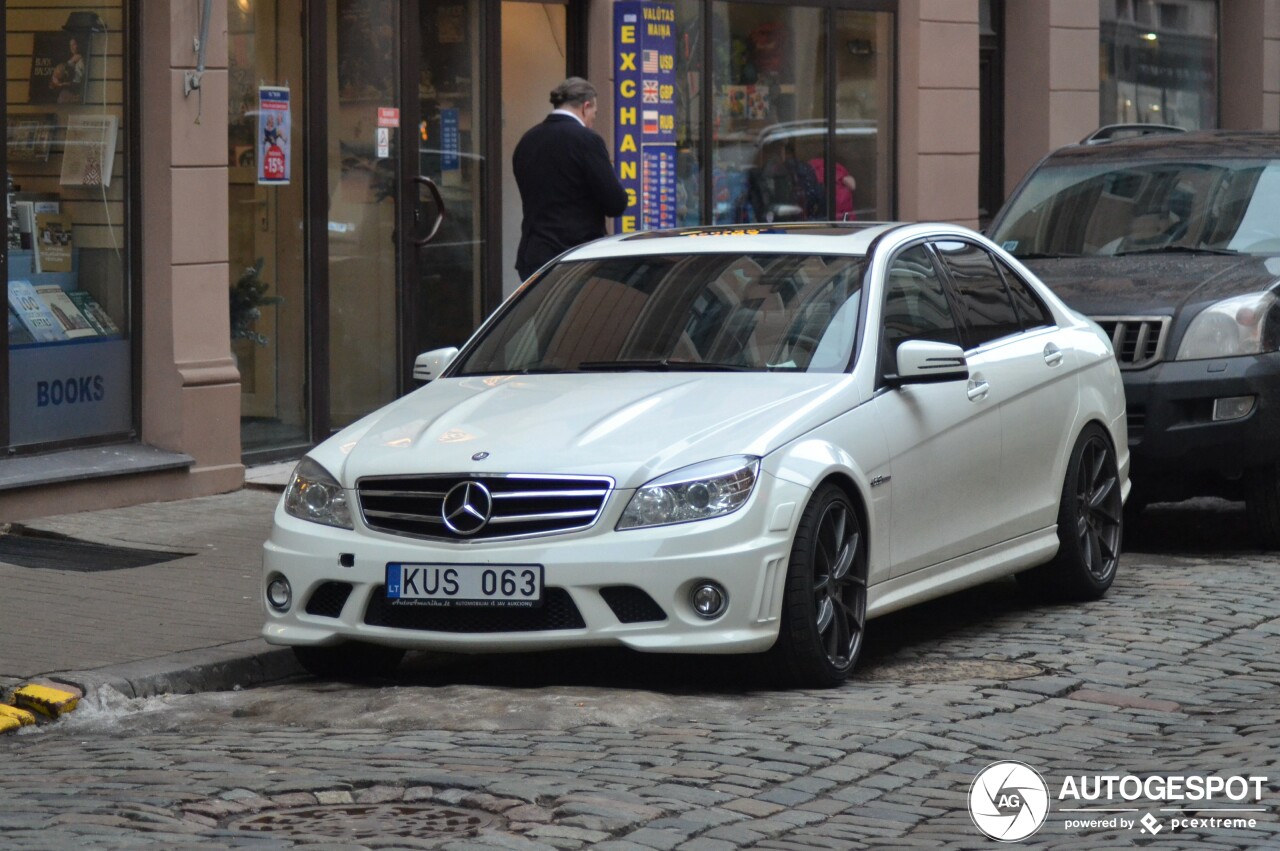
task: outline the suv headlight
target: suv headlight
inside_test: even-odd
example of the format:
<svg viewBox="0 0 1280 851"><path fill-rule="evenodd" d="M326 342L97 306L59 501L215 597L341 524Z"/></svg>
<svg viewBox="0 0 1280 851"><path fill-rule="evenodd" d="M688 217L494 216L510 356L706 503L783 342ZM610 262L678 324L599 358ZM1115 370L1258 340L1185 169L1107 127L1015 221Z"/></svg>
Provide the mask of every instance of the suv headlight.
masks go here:
<svg viewBox="0 0 1280 851"><path fill-rule="evenodd" d="M285 490L283 500L285 511L290 515L304 520L345 529L352 529L353 525L345 491L333 476L318 463L305 456L297 465Z"/></svg>
<svg viewBox="0 0 1280 851"><path fill-rule="evenodd" d="M1273 328L1279 318L1271 315L1278 301L1271 291L1224 299L1204 309L1192 321L1182 341L1177 354L1177 360L1189 360L1228 357L1260 353L1275 349L1280 335L1280 329Z"/></svg>
<svg viewBox="0 0 1280 851"><path fill-rule="evenodd" d="M674 524L713 518L734 512L746 503L758 478L760 458L753 456L730 456L679 469L652 480L636 491L616 526L618 530Z"/></svg>

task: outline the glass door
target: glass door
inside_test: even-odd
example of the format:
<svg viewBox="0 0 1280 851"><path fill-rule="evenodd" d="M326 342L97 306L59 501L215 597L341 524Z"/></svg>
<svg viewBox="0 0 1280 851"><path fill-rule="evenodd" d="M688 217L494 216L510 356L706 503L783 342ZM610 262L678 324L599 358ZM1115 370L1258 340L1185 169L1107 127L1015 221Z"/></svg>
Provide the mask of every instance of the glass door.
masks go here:
<svg viewBox="0 0 1280 851"><path fill-rule="evenodd" d="M485 250L484 207L482 193L485 178L483 90L481 86L481 61L485 15L481 1L417 0L420 38L416 71L417 125L417 157L411 197L418 204L407 249L412 249L414 291L409 300L413 330L406 357L434 348L461 345L483 317L482 262ZM428 240L439 214L431 184L437 186L447 212L435 235Z"/></svg>
<svg viewBox="0 0 1280 851"><path fill-rule="evenodd" d="M412 357L423 350L462 343L480 321L484 219L481 191L485 173L481 77L482 3L441 0L341 0L328 6L329 58L326 116L329 215L327 225L329 426L338 429L410 390Z"/></svg>
<svg viewBox="0 0 1280 851"><path fill-rule="evenodd" d="M328 64L326 108L328 191L328 378L330 428L338 429L394 399L400 390L399 282L400 262L398 223L404 133L401 125L400 0L340 0L327 4Z"/></svg>
<svg viewBox="0 0 1280 851"><path fill-rule="evenodd" d="M243 453L266 451L307 443L309 432L305 374L308 306L305 270L306 233L298 224L305 220L306 123L301 0L233 0L228 5L229 114L228 126L231 346L241 377L241 436ZM273 146L288 163L287 176L269 171ZM264 110L264 99L269 91L272 105L286 108Z"/></svg>

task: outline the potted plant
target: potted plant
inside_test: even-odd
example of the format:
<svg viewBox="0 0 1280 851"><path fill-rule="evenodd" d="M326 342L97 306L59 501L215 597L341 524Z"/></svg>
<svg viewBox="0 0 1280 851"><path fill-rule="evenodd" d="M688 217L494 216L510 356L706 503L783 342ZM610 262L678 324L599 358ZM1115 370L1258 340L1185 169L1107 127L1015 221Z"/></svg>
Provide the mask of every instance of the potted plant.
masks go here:
<svg viewBox="0 0 1280 851"><path fill-rule="evenodd" d="M246 268L237 281L229 290L230 322L230 339L246 339L262 346L267 345L268 339L264 334L256 331L254 326L261 315L261 308L266 305L276 305L283 301L283 297L267 294L270 285L261 279L261 271L264 265L264 258L258 258L253 265Z"/></svg>

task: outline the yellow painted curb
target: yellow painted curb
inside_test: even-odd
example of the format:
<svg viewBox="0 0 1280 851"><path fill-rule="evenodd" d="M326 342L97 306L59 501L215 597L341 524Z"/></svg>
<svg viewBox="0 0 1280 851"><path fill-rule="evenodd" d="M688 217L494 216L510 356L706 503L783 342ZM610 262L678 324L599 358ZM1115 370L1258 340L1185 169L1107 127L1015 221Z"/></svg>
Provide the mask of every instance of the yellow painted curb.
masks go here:
<svg viewBox="0 0 1280 851"><path fill-rule="evenodd" d="M14 691L12 701L14 705L52 719L73 711L77 706L79 698L78 694L46 686L27 684Z"/></svg>
<svg viewBox="0 0 1280 851"><path fill-rule="evenodd" d="M5 726L5 721L13 721L19 726L26 726L36 724L36 718L31 712L12 706L0 704L0 729L5 730L12 728Z"/></svg>

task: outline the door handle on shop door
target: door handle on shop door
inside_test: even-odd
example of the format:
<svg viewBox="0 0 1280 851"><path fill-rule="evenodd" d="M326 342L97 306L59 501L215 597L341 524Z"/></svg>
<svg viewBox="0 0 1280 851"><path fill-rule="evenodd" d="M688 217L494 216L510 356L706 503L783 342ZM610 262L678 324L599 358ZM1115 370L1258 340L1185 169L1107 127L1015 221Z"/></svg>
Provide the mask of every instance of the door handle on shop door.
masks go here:
<svg viewBox="0 0 1280 851"><path fill-rule="evenodd" d="M435 237L447 213L441 194L437 185L432 179L423 175L417 175L414 179L414 183L428 188L438 209L438 215L432 227L426 235L413 241L416 246L424 246ZM416 224L420 217L420 207L414 206L414 219Z"/></svg>
<svg viewBox="0 0 1280 851"><path fill-rule="evenodd" d="M966 393L967 397L970 401L978 401L986 397L989 391L990 387L989 383L984 379L971 379L968 385Z"/></svg>
<svg viewBox="0 0 1280 851"><path fill-rule="evenodd" d="M1045 362L1052 368L1061 364L1064 358L1062 351L1054 344L1050 342L1045 345L1043 353Z"/></svg>

